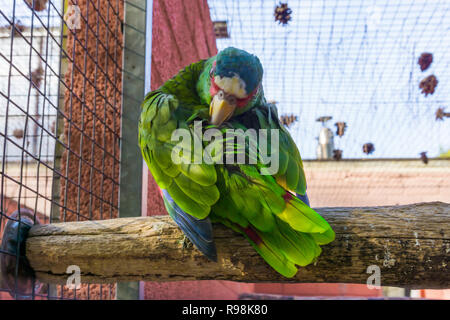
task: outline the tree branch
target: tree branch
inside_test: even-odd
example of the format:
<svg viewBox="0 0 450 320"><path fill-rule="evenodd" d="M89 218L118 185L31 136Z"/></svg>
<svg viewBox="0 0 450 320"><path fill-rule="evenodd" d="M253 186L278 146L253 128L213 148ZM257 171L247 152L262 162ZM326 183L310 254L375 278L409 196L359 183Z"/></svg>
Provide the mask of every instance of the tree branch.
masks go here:
<svg viewBox="0 0 450 320"><path fill-rule="evenodd" d="M381 273L381 285L417 288L450 288L449 256L450 250L450 204L436 202L402 206L351 208L320 208L316 210L330 223L336 233L336 241L323 247L323 252L316 264L300 269L294 279L284 278L270 268L242 236L220 225L213 225L218 254L218 263L211 262L189 243L185 243L183 234L169 216L126 218L98 221L73 222L32 226L26 244L26 255L39 280L47 282L65 283L67 279L66 269L70 265L80 266L82 283L99 283L137 280L160 281L193 280L228 280L248 282L366 283L369 276L366 269L372 265L379 266Z"/></svg>

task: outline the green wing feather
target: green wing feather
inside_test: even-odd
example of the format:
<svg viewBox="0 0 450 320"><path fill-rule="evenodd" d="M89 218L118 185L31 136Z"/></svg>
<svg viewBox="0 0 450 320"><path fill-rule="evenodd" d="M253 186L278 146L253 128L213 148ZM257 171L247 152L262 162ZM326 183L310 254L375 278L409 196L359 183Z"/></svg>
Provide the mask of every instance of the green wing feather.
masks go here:
<svg viewBox="0 0 450 320"><path fill-rule="evenodd" d="M174 130L180 128L189 128L186 119L192 114L192 110L200 108L194 106L199 103L195 93L195 80L201 71L204 61L186 67L176 76L167 82L159 89L152 92L147 95L142 105L142 111L139 126L139 142L143 156L155 180L160 187L167 190L173 199L183 211L199 219L207 217L211 210L211 206L217 202L220 196L220 192L215 184L217 179L215 165L206 163L194 164L177 164L172 161L172 152L176 151L177 143L171 140Z"/></svg>
<svg viewBox="0 0 450 320"><path fill-rule="evenodd" d="M221 197L211 210L214 217L216 212L220 213L216 219L244 235L263 258L278 272L288 277L292 277L296 272L296 265L303 266L310 264L321 254L321 246L334 240L335 234L327 222L318 214L289 191L305 195L306 189L306 182L300 155L296 146L289 134L279 122L275 107L266 103L262 100L260 105L250 110L230 123L231 128L278 129L280 137L279 164L279 171L272 176L268 175L263 175L259 172L263 164L227 166L218 171L218 180L226 181L220 189ZM230 219L226 218L236 215L230 211L226 214L223 208L231 201L234 205L232 211L238 210L245 223L240 222L237 218ZM226 194L226 198L222 198L222 194Z"/></svg>

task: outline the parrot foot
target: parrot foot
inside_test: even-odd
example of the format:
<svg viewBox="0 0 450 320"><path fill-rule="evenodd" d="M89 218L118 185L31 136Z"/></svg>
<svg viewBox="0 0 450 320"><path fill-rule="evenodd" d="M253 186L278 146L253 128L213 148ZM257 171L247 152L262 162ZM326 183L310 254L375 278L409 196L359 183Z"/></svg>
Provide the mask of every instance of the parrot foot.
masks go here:
<svg viewBox="0 0 450 320"><path fill-rule="evenodd" d="M185 235L183 237L182 244L182 248L184 249L188 249L193 247L193 244L189 238Z"/></svg>

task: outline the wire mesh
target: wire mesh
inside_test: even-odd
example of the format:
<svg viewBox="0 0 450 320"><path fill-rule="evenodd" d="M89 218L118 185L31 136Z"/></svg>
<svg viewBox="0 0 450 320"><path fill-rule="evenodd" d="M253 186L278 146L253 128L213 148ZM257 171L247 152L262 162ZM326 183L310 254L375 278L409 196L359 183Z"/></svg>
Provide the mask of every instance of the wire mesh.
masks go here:
<svg viewBox="0 0 450 320"><path fill-rule="evenodd" d="M274 20L274 9L281 4L277 1L209 0L212 20L221 22L221 38L216 40L219 50L232 45L256 54L265 68L264 85L266 98L277 103L280 115L294 138L305 161L309 195L313 206L344 205L379 205L450 199L450 162L436 158L450 148L450 120L445 117L449 107L448 85L450 10L449 1L365 1L361 0L333 1L304 0L286 2L291 12L278 21ZM123 0L0 0L0 143L1 171L0 224L2 233L13 211L30 210L34 219L41 223L114 218L118 213L120 129L122 89L123 17ZM115 285L84 285L78 290L35 283L27 293L7 286L1 281L0 298L62 299L115 298ZM419 88L420 82L432 74L438 79L436 90L426 95ZM333 161L315 161L319 153L321 132L324 136L329 159L335 156ZM417 63L419 56L427 52L433 53L433 63L423 71ZM345 123L343 135L336 132L338 122ZM425 151L430 159L428 164L420 154ZM440 107L444 120L435 119ZM362 159L379 159L375 161L359 161ZM18 270L11 277L17 278Z"/></svg>
<svg viewBox="0 0 450 320"><path fill-rule="evenodd" d="M120 163L120 129L122 88L123 14L123 0L102 1L98 0L61 1L55 0L0 0L0 138L1 178L0 219L2 232L13 211L31 210L34 219L42 223L114 218L118 213L119 167ZM23 293L17 284L12 288L3 281L0 287L0 298L8 298L9 294L14 298L39 299L115 299L115 285L83 285L77 291L67 287L41 284L37 280ZM7 277L17 278L17 269L15 273Z"/></svg>
<svg viewBox="0 0 450 320"><path fill-rule="evenodd" d="M450 63L449 41L450 19L450 3L446 1L357 0L341 1L328 0L320 1L312 0L292 1L208 0L212 20L218 22L217 27L223 28L226 21L226 31L222 30L216 42L219 50L232 46L244 49L258 56L264 68L263 87L267 100L276 102L280 116L293 137L304 160L310 198L312 206L348 206L391 205L425 201L448 201L450 197L450 162L441 157L450 149L450 118L437 119L437 110L450 110L448 67ZM419 86L421 81L433 74L438 82L433 93L425 94ZM434 58L431 64L423 71L417 60L424 53L431 53ZM343 123L338 135L338 123Z"/></svg>

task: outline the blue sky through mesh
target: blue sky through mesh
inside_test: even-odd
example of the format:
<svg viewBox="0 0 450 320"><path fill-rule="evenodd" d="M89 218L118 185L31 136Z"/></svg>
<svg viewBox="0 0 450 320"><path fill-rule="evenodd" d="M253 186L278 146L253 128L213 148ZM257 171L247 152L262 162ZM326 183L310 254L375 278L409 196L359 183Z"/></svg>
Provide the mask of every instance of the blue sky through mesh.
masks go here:
<svg viewBox="0 0 450 320"><path fill-rule="evenodd" d="M441 150L450 150L450 119L435 121L435 112L440 106L450 112L450 81L449 77L450 53L450 2L434 0L407 1L393 0L374 1L360 0L323 1L317 0L286 1L292 10L292 20L285 27L274 21L273 13L278 1L232 0L208 0L212 20L227 20L230 39L217 39L218 50L232 45L258 55L265 69L263 84L267 99L278 101L279 114L297 114L299 121L289 129L299 147L304 159L314 159L321 124L315 121L319 116L329 115L334 118L326 124L335 132L334 122L345 121L348 127L344 136L334 138L336 148L342 149L344 158L366 158L361 146L367 142L373 142L376 150L371 158L418 158L420 152L427 151L430 157L438 156ZM424 96L418 87L420 80L433 73L439 82L433 95ZM427 71L421 72L417 61L422 52L432 52L435 60Z"/></svg>
<svg viewBox="0 0 450 320"><path fill-rule="evenodd" d="M0 17L0 27L9 26L8 20L12 22L13 14L14 13L16 23L19 19L22 25L26 27L31 27L32 11L23 0L0 0L0 6L1 10ZM46 9L40 12L36 12L36 14L40 19L34 18L33 24L35 28L43 27L42 23L46 27L56 27L61 25L62 7L62 0L60 1L50 1L47 4Z"/></svg>

